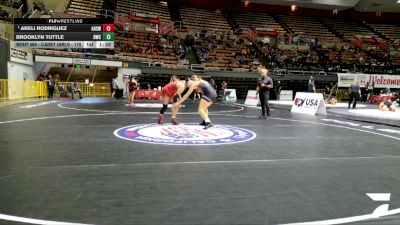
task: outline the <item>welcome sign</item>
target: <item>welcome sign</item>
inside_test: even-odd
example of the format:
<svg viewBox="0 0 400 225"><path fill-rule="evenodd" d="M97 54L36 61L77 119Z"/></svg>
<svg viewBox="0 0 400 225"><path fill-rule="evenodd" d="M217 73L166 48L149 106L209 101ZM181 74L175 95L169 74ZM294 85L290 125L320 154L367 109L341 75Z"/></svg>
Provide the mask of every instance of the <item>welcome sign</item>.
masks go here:
<svg viewBox="0 0 400 225"><path fill-rule="evenodd" d="M392 75L387 75L365 74L343 73L339 73L337 74L338 78L338 87L350 87L350 85L356 82L358 82L361 87L365 86L368 81L371 86L374 82L375 88L400 88L400 76Z"/></svg>

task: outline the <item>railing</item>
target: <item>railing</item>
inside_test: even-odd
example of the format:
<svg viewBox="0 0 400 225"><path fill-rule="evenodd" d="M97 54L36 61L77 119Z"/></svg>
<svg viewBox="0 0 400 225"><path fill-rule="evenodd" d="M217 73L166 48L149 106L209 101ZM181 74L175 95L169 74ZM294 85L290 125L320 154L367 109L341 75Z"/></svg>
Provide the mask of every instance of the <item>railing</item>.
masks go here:
<svg viewBox="0 0 400 225"><path fill-rule="evenodd" d="M289 75L295 75L312 76L325 76L327 75L326 72L322 71L317 71L301 70L288 70L287 73Z"/></svg>
<svg viewBox="0 0 400 225"><path fill-rule="evenodd" d="M253 31L249 29L249 30L244 33L244 36L249 40L252 42L255 42L257 39L258 35Z"/></svg>
<svg viewBox="0 0 400 225"><path fill-rule="evenodd" d="M0 100L3 101L13 100L32 99L40 99L47 98L48 94L48 90L46 81L20 80L12 80L0 79ZM110 84L108 83L83 83L78 83L81 88L83 96L90 97L103 97L111 95ZM59 95L59 87L61 84L66 92L68 86L73 84L73 82L56 82L54 96Z"/></svg>
<svg viewBox="0 0 400 225"><path fill-rule="evenodd" d="M106 97L111 96L111 88L109 83L89 83L89 84L81 82L77 82L77 83L81 89L83 97ZM59 88L62 84L64 90L67 91L69 85L71 85L75 82L57 82L57 84L55 87L55 95L53 96L59 96Z"/></svg>
<svg viewBox="0 0 400 225"><path fill-rule="evenodd" d="M287 73L287 70L285 69L273 69L272 74L273 76L278 77L285 77Z"/></svg>
<svg viewBox="0 0 400 225"><path fill-rule="evenodd" d="M162 35L167 35L171 33L171 32L175 30L174 23L169 23L171 24L160 24L159 34L160 33Z"/></svg>
<svg viewBox="0 0 400 225"><path fill-rule="evenodd" d="M114 18L115 14L116 13L112 10L102 9L101 10L99 15L103 15L106 19L107 18L109 17Z"/></svg>
<svg viewBox="0 0 400 225"><path fill-rule="evenodd" d="M151 56L147 54L147 57L137 56L114 55L98 54L91 54L76 52L59 51L55 50L34 49L33 52L34 55L42 55L47 56L62 57L83 58L97 59L104 60L115 60L127 62L127 61L132 62L143 62L150 65L159 62L163 63L163 60L151 58L146 58ZM177 62L176 66L175 64L168 64L171 65L175 65L171 68L183 68L179 66ZM169 67L167 66L161 66L164 67ZM70 79L68 78L67 82ZM70 78L71 74L69 74Z"/></svg>
<svg viewBox="0 0 400 225"><path fill-rule="evenodd" d="M47 87L46 83L42 81L22 80L0 80L0 100L12 100L16 99L35 98L42 98L46 96L47 96Z"/></svg>
<svg viewBox="0 0 400 225"><path fill-rule="evenodd" d="M95 79L98 67L99 66L95 66L95 70L93 75L91 83L92 82L93 83Z"/></svg>
<svg viewBox="0 0 400 225"><path fill-rule="evenodd" d="M20 8L19 6L17 13L18 11L18 15L16 15L17 17L22 16L22 9L24 5L25 4L21 4Z"/></svg>

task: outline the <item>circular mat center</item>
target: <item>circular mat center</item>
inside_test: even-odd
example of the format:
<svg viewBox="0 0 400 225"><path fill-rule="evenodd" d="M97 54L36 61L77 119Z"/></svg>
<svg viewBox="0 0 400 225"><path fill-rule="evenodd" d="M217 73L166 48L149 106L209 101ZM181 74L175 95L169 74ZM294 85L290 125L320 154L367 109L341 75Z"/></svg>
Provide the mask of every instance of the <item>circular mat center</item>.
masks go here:
<svg viewBox="0 0 400 225"><path fill-rule="evenodd" d="M142 124L140 125L133 125L117 129L114 133L114 135L120 138L132 141L155 144L180 145L214 145L231 144L249 141L255 138L256 134L249 130L241 128L221 125L216 125L204 131L203 126L195 124L168 125L148 124Z"/></svg>

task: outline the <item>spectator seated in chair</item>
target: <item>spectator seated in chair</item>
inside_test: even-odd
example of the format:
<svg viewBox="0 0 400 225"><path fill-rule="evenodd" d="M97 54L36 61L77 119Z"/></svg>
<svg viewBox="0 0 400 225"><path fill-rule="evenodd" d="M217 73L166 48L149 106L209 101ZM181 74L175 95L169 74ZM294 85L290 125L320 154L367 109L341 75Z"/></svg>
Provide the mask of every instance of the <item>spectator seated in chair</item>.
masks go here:
<svg viewBox="0 0 400 225"><path fill-rule="evenodd" d="M74 95L75 93L79 93L79 98L82 99L82 90L80 88L79 84L76 82L75 81L72 85L72 99L74 99Z"/></svg>
<svg viewBox="0 0 400 225"><path fill-rule="evenodd" d="M63 85L59 84L58 87L58 91L61 99L62 98L68 98L68 91L66 91Z"/></svg>
<svg viewBox="0 0 400 225"><path fill-rule="evenodd" d="M68 92L71 93L71 97L72 99L76 98L74 97L75 93L79 93L80 100L81 98L82 100L82 92L78 84L77 83L77 82L72 83L74 84L68 84L67 87Z"/></svg>

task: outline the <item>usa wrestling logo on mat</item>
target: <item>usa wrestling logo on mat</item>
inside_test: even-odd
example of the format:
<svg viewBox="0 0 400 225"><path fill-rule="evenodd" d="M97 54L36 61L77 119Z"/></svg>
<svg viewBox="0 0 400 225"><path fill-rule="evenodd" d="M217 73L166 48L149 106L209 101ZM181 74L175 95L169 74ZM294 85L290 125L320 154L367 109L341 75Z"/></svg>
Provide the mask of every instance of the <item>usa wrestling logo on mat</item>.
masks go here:
<svg viewBox="0 0 400 225"><path fill-rule="evenodd" d="M133 125L117 129L114 133L114 135L120 138L131 141L154 144L175 145L216 145L231 144L249 141L255 138L257 136L254 132L244 129L236 127L217 125L205 131L202 126L195 124L169 125L147 124L141 124L139 125Z"/></svg>

